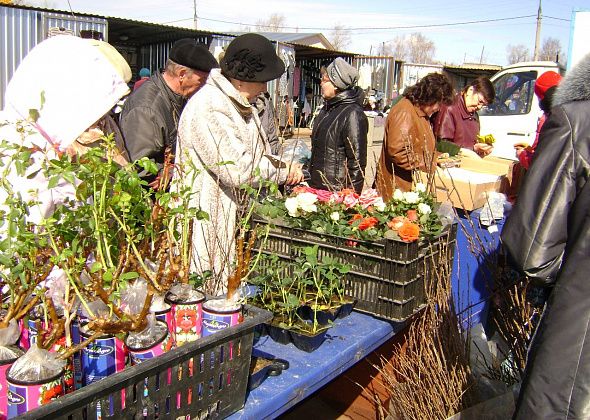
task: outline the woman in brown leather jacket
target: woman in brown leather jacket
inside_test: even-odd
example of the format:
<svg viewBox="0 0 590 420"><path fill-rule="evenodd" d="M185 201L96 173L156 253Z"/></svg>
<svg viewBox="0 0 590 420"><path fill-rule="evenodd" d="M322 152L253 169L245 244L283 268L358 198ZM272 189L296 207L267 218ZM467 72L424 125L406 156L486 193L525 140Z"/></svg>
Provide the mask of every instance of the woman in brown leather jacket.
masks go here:
<svg viewBox="0 0 590 420"><path fill-rule="evenodd" d="M450 104L453 99L453 89L450 82L445 75L432 72L420 80L417 84L406 89L404 96L390 111L386 122L383 147L377 169L375 184L376 188L385 200L390 199L396 188L406 191L411 190L413 181L412 172L416 170L432 172L436 164L435 151L435 138L430 123L430 117L439 110L441 104Z"/></svg>

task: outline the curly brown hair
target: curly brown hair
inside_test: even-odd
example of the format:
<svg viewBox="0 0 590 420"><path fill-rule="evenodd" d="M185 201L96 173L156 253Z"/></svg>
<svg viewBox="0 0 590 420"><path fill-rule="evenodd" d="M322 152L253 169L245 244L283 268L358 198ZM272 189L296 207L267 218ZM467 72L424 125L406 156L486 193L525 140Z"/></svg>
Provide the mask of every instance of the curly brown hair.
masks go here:
<svg viewBox="0 0 590 420"><path fill-rule="evenodd" d="M450 81L445 75L438 73L430 73L418 81L415 85L408 87L403 95L415 105L431 105L437 103L442 103L448 105L453 103L454 91Z"/></svg>

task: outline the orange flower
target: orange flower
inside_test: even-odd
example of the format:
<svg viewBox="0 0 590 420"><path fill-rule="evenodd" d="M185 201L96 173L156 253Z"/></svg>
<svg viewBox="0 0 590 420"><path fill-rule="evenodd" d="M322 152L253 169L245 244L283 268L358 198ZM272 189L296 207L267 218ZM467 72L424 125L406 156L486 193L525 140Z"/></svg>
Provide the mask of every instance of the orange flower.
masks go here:
<svg viewBox="0 0 590 420"><path fill-rule="evenodd" d="M366 217L360 222L359 226L359 230L365 230L373 227L378 223L378 219L374 217Z"/></svg>
<svg viewBox="0 0 590 420"><path fill-rule="evenodd" d="M407 217L410 221L415 222L418 220L418 215L416 210L414 209L412 209L407 211Z"/></svg>
<svg viewBox="0 0 590 420"><path fill-rule="evenodd" d="M397 231L407 220L406 217L402 216L397 216L387 223L388 227L393 230Z"/></svg>
<svg viewBox="0 0 590 420"><path fill-rule="evenodd" d="M351 225L356 221L362 219L363 217L362 215L357 213L352 216L351 220L349 220L349 224Z"/></svg>
<svg viewBox="0 0 590 420"><path fill-rule="evenodd" d="M419 238L420 230L418 225L410 221L406 221L398 230L398 234L401 239L406 242L411 242L415 241Z"/></svg>

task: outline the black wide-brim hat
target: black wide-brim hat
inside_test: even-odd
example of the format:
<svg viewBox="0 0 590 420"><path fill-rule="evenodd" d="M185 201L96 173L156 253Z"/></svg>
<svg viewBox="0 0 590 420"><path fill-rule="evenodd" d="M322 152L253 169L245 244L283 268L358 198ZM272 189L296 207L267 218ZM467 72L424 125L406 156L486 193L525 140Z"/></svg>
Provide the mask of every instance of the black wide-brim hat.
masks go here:
<svg viewBox="0 0 590 420"><path fill-rule="evenodd" d="M277 55L274 46L268 39L261 35L253 33L248 33L237 37L229 44L220 63L221 70L227 76L241 81L252 82L267 82L275 79L281 76L285 70L285 66L283 62Z"/></svg>

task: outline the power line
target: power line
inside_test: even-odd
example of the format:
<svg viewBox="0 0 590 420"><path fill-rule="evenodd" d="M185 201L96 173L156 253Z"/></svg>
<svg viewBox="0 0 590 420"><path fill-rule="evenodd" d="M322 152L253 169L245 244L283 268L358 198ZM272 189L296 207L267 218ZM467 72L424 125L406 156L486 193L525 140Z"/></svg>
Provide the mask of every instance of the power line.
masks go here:
<svg viewBox="0 0 590 420"><path fill-rule="evenodd" d="M493 22L513 20L535 17L538 15L522 15L524 16L478 20L459 22L437 24L417 25L383 27L347 27L346 29L351 31L360 30L386 30L409 29L444 27ZM250 26L271 27L271 25L255 24L229 21L206 18L200 17L201 20L229 24ZM317 27L310 27L278 26L272 25L273 28L284 29L311 30L316 30L320 31L325 30L332 30L335 28ZM176 23L190 20L192 19L183 19L175 21L165 22L162 24ZM548 17L548 18L562 20L568 20L564 19Z"/></svg>

